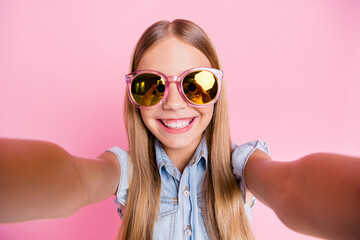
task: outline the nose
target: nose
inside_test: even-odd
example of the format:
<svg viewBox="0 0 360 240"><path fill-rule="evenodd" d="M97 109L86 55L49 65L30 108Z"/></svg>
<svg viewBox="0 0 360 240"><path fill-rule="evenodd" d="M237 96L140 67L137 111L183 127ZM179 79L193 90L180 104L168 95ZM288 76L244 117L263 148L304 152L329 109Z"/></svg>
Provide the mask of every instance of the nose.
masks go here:
<svg viewBox="0 0 360 240"><path fill-rule="evenodd" d="M177 110L185 108L187 104L186 103L180 94L176 82L170 82L169 85L169 91L164 103L163 104L163 108L167 110Z"/></svg>

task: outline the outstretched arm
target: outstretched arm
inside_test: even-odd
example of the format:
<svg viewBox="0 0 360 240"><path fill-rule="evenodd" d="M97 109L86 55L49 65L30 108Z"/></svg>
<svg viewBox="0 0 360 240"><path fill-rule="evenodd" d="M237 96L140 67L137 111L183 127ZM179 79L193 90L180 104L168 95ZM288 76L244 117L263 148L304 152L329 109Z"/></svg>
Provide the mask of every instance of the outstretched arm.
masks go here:
<svg viewBox="0 0 360 240"><path fill-rule="evenodd" d="M119 165L112 153L106 152L97 159L88 159L72 156L60 147L52 143L41 141L9 139L0 139L0 223L5 223L30 220L44 218L56 218L69 216L77 211L84 206L93 203L103 200L115 193L119 177Z"/></svg>
<svg viewBox="0 0 360 240"><path fill-rule="evenodd" d="M255 197L274 210L274 211L283 223L291 229L297 232L328 239L360 239L360 158L326 153L318 153L309 155L292 162L280 162L272 161L268 155L260 150L255 150L250 157L245 170L245 176L248 187Z"/></svg>

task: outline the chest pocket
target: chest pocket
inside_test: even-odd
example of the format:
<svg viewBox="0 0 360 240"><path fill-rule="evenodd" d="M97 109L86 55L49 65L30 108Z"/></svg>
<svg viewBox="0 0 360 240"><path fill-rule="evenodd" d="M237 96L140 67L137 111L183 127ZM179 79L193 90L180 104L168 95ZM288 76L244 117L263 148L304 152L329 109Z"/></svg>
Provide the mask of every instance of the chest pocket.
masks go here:
<svg viewBox="0 0 360 240"><path fill-rule="evenodd" d="M176 215L178 208L178 199L176 198L161 196L160 198L159 209L156 221L154 226L153 239L162 240L168 240L175 239L175 227Z"/></svg>
<svg viewBox="0 0 360 240"><path fill-rule="evenodd" d="M173 214L177 212L178 208L178 200L177 198L165 197L161 196L163 197L160 197L159 209L157 218L160 219Z"/></svg>

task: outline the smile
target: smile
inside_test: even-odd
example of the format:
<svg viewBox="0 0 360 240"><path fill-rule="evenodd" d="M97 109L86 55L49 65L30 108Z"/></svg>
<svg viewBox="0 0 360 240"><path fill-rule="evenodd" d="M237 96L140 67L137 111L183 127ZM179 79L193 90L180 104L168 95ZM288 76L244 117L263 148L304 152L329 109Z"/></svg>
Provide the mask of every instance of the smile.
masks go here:
<svg viewBox="0 0 360 240"><path fill-rule="evenodd" d="M184 128L190 125L194 118L187 118L189 119L174 120L162 119L161 122L167 127L173 129L179 129Z"/></svg>
<svg viewBox="0 0 360 240"><path fill-rule="evenodd" d="M163 129L170 133L174 133L172 134L178 133L182 133L188 131L194 125L195 119L198 117L190 117L192 118L174 119L158 119L158 121Z"/></svg>

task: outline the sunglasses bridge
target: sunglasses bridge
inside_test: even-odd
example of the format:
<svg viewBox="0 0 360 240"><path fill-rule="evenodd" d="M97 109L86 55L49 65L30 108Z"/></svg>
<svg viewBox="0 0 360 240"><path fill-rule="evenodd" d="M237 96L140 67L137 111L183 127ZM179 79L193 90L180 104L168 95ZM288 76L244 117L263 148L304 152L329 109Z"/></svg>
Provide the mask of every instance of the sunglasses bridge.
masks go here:
<svg viewBox="0 0 360 240"><path fill-rule="evenodd" d="M178 83L179 81L179 77L177 76L166 76L166 80L168 83L175 82L173 83Z"/></svg>

